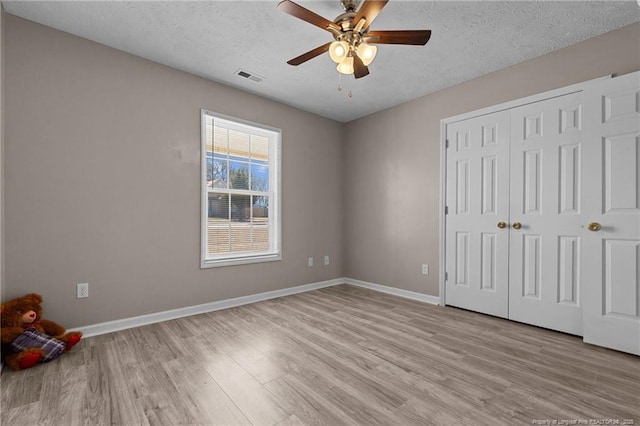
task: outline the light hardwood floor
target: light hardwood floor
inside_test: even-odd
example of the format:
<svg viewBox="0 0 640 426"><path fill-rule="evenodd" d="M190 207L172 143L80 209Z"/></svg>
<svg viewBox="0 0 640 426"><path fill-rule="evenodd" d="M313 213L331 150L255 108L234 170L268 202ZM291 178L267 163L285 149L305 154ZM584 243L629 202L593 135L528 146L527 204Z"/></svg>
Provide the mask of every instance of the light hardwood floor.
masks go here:
<svg viewBox="0 0 640 426"><path fill-rule="evenodd" d="M0 379L2 425L43 424L66 425L249 425L343 424L376 425L495 425L534 424L536 420L583 421L608 420L640 425L640 358L585 344L579 338L466 311L429 305L346 285L340 286L89 338L53 362L15 373L6 370Z"/></svg>

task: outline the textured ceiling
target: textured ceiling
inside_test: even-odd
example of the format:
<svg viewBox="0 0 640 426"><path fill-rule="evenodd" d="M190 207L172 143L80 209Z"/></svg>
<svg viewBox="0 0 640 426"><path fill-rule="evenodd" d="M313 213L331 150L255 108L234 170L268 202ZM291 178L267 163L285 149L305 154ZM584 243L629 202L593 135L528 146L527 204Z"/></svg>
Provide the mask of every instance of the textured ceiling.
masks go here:
<svg viewBox="0 0 640 426"><path fill-rule="evenodd" d="M142 2L102 1L63 2L2 1L6 12L228 85L343 122L384 109L639 21L640 9L636 1L481 1L465 2L443 1L390 1L372 25L375 30L406 29L430 29L434 32L426 47L380 45L369 76L358 80L342 76L343 92L337 90L339 75L327 54L296 67L287 65L286 61L331 40L329 33L277 10L278 0L267 1L146 1ZM301 5L331 20L343 11L337 1L298 1ZM237 76L237 69L244 69L265 79L259 83ZM353 95L350 99L346 94L350 89Z"/></svg>

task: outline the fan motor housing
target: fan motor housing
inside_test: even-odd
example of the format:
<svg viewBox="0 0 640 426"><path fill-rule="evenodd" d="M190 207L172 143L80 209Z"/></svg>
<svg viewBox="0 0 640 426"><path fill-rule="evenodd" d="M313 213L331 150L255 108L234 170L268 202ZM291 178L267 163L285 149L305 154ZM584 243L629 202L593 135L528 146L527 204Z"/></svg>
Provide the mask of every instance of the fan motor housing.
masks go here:
<svg viewBox="0 0 640 426"><path fill-rule="evenodd" d="M360 0L341 0L341 3L343 7L346 12L354 12L360 4Z"/></svg>
<svg viewBox="0 0 640 426"><path fill-rule="evenodd" d="M355 23L352 22L355 16L355 12L345 12L337 17L333 22L337 24L341 27L343 32L350 31L355 27Z"/></svg>

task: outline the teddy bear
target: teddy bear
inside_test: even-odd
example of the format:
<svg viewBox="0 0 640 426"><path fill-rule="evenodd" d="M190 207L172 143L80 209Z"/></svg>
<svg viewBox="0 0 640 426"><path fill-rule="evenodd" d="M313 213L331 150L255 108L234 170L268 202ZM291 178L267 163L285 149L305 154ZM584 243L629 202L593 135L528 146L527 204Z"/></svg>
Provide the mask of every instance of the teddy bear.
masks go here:
<svg viewBox="0 0 640 426"><path fill-rule="evenodd" d="M2 345L2 353L4 361L9 367L16 371L32 367L40 362L47 362L57 357L64 352L69 350L81 340L82 332L65 333L65 328L54 322L42 318L42 295L31 293L21 297L8 301L0 305L0 338Z"/></svg>

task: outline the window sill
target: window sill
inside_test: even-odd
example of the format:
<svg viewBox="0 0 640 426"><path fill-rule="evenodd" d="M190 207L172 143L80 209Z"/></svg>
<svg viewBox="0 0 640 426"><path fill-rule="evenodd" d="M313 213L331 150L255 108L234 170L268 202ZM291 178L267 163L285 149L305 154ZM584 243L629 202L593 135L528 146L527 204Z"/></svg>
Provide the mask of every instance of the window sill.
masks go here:
<svg viewBox="0 0 640 426"><path fill-rule="evenodd" d="M201 261L201 269L204 269L220 267L241 265L248 264L260 263L278 261L282 260L282 255L278 253L276 254L268 254L256 256L251 256L235 258L213 259L209 259Z"/></svg>

